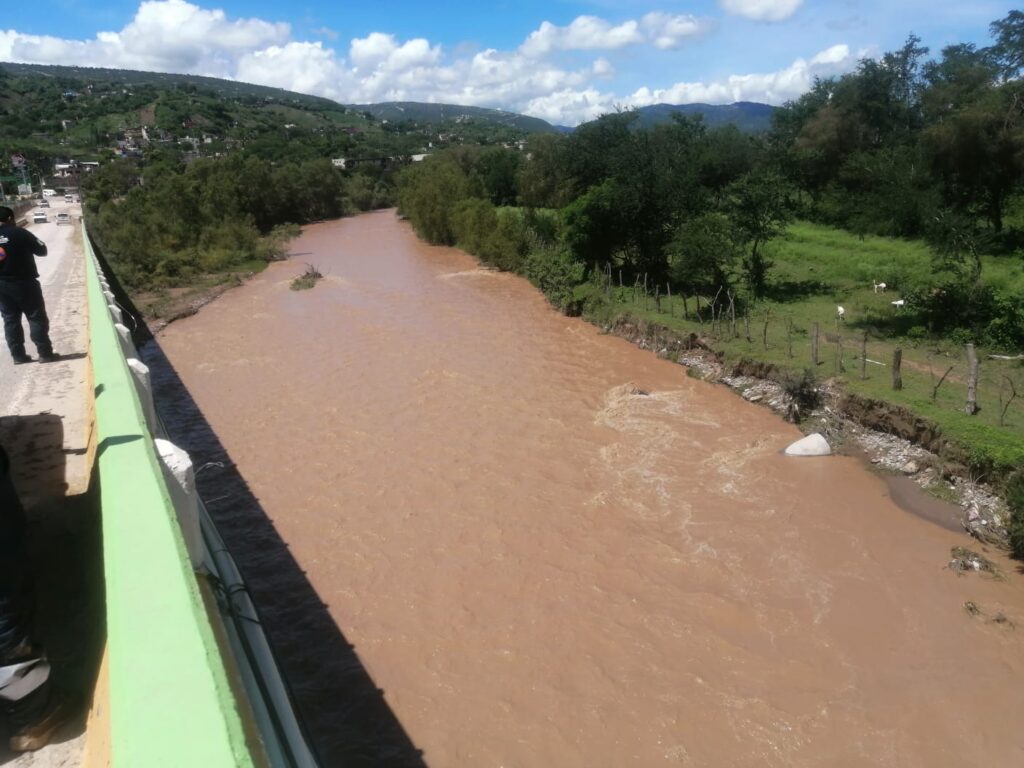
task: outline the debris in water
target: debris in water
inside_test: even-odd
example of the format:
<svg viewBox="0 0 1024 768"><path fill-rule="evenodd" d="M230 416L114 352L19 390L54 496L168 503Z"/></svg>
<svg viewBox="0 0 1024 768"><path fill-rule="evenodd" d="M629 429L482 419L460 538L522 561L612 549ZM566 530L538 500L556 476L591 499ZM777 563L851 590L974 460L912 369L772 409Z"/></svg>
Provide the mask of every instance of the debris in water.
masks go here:
<svg viewBox="0 0 1024 768"><path fill-rule="evenodd" d="M967 600L969 601L965 601L964 606L965 611L971 616L977 616L981 614L981 610L974 601Z"/></svg>
<svg viewBox="0 0 1024 768"><path fill-rule="evenodd" d="M985 573L991 578L998 580L1003 580L1004 576L996 564L982 555L962 546L951 547L951 554L952 558L947 567L959 575L969 571Z"/></svg>
<svg viewBox="0 0 1024 768"><path fill-rule="evenodd" d="M1015 629L1015 623L1011 620L1001 611L999 611L991 618L989 623L998 624L1010 629Z"/></svg>

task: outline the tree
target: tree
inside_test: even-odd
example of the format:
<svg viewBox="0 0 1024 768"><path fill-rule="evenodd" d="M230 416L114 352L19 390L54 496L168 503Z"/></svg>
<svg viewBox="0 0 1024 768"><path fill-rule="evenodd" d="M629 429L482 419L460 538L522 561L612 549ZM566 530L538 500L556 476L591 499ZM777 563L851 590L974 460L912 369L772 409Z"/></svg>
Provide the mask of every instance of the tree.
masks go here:
<svg viewBox="0 0 1024 768"><path fill-rule="evenodd" d="M728 210L735 225L741 241L750 248L743 260L743 265L748 287L754 297L762 297L766 291L768 271L772 265L763 252L763 246L770 240L783 232L793 216L790 201L790 187L776 171L763 170L749 173L729 187L728 194Z"/></svg>
<svg viewBox="0 0 1024 768"><path fill-rule="evenodd" d="M993 22L988 29L996 42L987 51L993 62L997 67L1004 81L1008 81L1018 78L1024 65L1024 12L1017 10L1012 10L1003 19Z"/></svg>
<svg viewBox="0 0 1024 768"><path fill-rule="evenodd" d="M677 229L668 248L670 259L670 273L674 282L685 287L689 290L713 292L730 284L732 272L737 262L740 250L734 225L725 215L718 213L707 213L685 222Z"/></svg>
<svg viewBox="0 0 1024 768"><path fill-rule="evenodd" d="M532 135L527 142L526 160L519 165L517 184L520 204L532 208L562 208L571 201L571 181L568 176L565 157L566 139L559 135L546 133Z"/></svg>

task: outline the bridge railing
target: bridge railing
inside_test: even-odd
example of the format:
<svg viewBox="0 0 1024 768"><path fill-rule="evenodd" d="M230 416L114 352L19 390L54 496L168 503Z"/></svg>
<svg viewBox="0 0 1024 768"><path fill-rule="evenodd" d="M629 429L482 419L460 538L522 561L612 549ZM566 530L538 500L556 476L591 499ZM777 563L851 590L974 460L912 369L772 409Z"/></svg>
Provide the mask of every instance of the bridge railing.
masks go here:
<svg viewBox="0 0 1024 768"><path fill-rule="evenodd" d="M115 767L190 766L209 768L278 764L268 757L233 660L219 641L193 566L199 525L180 518L172 500L173 486L165 480L166 464L159 456L152 428L155 413L145 396L140 400L135 377L146 374L123 327L117 328L121 316L83 227L88 289L90 352L93 373L96 451L102 521L107 622L107 711L102 717L109 726L109 764Z"/></svg>

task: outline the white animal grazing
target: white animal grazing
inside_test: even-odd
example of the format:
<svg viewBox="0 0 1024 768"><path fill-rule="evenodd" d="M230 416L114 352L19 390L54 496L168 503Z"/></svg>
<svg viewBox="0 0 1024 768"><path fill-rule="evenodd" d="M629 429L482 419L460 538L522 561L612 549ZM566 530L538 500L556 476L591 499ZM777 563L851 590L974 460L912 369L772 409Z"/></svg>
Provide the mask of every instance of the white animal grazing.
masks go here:
<svg viewBox="0 0 1024 768"><path fill-rule="evenodd" d="M873 283L874 291L876 294L880 292L885 293L887 286L885 282L878 283Z"/></svg>
<svg viewBox="0 0 1024 768"><path fill-rule="evenodd" d="M841 321L845 321L845 308L842 306L837 306L837 318Z"/></svg>
<svg viewBox="0 0 1024 768"><path fill-rule="evenodd" d="M905 299L898 299L900 300L895 300L890 303L897 309L897 310L903 308L905 304Z"/></svg>

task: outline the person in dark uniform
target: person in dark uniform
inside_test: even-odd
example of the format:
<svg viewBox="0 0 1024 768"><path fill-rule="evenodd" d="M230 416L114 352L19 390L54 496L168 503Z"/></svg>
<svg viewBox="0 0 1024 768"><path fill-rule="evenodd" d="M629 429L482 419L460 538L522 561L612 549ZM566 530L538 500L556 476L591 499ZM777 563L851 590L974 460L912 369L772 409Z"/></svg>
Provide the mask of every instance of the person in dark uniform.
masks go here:
<svg viewBox="0 0 1024 768"><path fill-rule="evenodd" d="M30 336L36 347L40 360L46 362L59 359L60 355L54 352L49 335L49 323L35 261L35 256L46 256L47 246L27 230L15 225L13 209L0 205L0 314L3 318L5 339L15 364L31 362L32 358L26 354L24 334L21 319L23 314L28 320Z"/></svg>
<svg viewBox="0 0 1024 768"><path fill-rule="evenodd" d="M10 466L7 454L0 444L0 717L4 717L13 731L9 738L9 749L19 752L36 750L46 745L61 726L72 716L73 704L68 698L59 694L53 686L50 677L50 666L32 631L32 615L34 611L34 595L28 568L25 540L25 514L10 477Z"/></svg>

